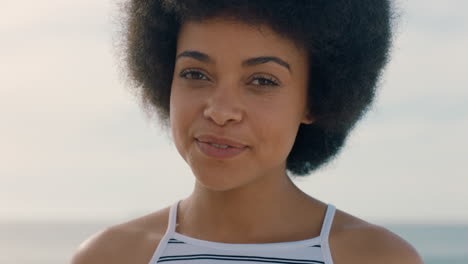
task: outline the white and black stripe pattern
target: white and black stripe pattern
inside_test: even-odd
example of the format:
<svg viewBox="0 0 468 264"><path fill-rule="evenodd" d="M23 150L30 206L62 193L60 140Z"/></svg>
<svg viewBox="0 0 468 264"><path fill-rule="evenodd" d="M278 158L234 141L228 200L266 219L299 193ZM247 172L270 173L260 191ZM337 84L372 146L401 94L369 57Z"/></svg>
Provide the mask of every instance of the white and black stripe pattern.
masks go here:
<svg viewBox="0 0 468 264"><path fill-rule="evenodd" d="M170 244L185 244L185 242L177 240L178 239L170 238L168 242Z"/></svg>
<svg viewBox="0 0 468 264"><path fill-rule="evenodd" d="M320 241L315 239L316 243L304 244L298 247L284 248L279 247L275 249L265 244L259 249L254 248L259 245L254 243L252 247L245 244L230 244L201 242L200 240L190 241L182 241L183 237L179 238L172 237L168 239L164 252L155 263L182 264L208 264L212 263L249 264L273 263L282 264L325 264L322 255Z"/></svg>
<svg viewBox="0 0 468 264"><path fill-rule="evenodd" d="M181 241L178 240L174 238L170 238L168 242L170 244L185 244L185 242ZM320 249L321 245L320 244L309 246L312 247L319 247Z"/></svg>
<svg viewBox="0 0 468 264"><path fill-rule="evenodd" d="M228 261L231 263L234 261L240 261L244 263L253 263L257 262L268 263L293 264L324 264L324 262L322 261L306 259L277 258L273 257L248 256L244 255L231 255L209 254L195 254L191 255L183 255L163 256L159 259L157 263L171 261L184 261L184 263L188 263L188 261L195 260L216 260L216 264L220 261Z"/></svg>

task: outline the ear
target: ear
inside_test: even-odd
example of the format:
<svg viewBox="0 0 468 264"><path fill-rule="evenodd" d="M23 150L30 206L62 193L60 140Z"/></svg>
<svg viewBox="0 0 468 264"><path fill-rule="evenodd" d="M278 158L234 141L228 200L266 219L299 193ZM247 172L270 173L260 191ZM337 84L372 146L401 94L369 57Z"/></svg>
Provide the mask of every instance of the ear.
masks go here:
<svg viewBox="0 0 468 264"><path fill-rule="evenodd" d="M301 122L301 123L306 124L312 124L315 120L310 113L307 113Z"/></svg>

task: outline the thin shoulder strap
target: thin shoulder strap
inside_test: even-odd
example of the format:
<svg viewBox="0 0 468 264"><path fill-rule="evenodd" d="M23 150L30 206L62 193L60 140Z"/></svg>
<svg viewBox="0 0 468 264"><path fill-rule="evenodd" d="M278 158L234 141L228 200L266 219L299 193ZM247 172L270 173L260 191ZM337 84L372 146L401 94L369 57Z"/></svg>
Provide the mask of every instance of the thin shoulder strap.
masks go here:
<svg viewBox="0 0 468 264"><path fill-rule="evenodd" d="M170 209L169 219L168 221L168 225L166 233L174 233L176 228L177 212L178 206L180 202L180 200L179 200L173 204Z"/></svg>
<svg viewBox="0 0 468 264"><path fill-rule="evenodd" d="M334 205L330 204L328 204L326 212L322 226L321 231L320 238L321 236L321 248L324 255L324 263L327 264L333 264L333 260L331 254L329 243L329 235L336 209Z"/></svg>
<svg viewBox="0 0 468 264"><path fill-rule="evenodd" d="M334 216L336 209L334 205L330 204L328 204L324 220L322 226L320 235L322 238L326 238L328 239L329 234L332 224Z"/></svg>
<svg viewBox="0 0 468 264"><path fill-rule="evenodd" d="M169 215L168 224L165 235L163 237L159 242L159 243L154 252L152 257L149 262L149 264L156 264L161 256L167 245L169 240L172 238L172 234L176 231L175 230L177 215L177 210L180 200L179 200L172 205L170 209Z"/></svg>

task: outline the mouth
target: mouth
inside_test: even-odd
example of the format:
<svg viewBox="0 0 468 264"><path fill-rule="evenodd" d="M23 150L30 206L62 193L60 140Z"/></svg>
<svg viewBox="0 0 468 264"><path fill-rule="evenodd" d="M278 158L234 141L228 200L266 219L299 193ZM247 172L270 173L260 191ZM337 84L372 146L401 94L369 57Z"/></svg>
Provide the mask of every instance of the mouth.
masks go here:
<svg viewBox="0 0 468 264"><path fill-rule="evenodd" d="M196 144L200 152L209 157L217 160L224 159L228 159L237 156L247 150L248 146L241 143L237 141L231 139L215 137L213 136L204 135L199 137L195 138Z"/></svg>
<svg viewBox="0 0 468 264"><path fill-rule="evenodd" d="M242 149L247 147L248 146L244 144L234 140L225 138L221 138L209 135L201 135L203 136L196 137L196 140L200 142L208 144L214 147L222 149L233 148Z"/></svg>
<svg viewBox="0 0 468 264"><path fill-rule="evenodd" d="M226 145L222 145L213 143L205 142L208 143L212 146L223 149L230 148L232 148L232 146Z"/></svg>

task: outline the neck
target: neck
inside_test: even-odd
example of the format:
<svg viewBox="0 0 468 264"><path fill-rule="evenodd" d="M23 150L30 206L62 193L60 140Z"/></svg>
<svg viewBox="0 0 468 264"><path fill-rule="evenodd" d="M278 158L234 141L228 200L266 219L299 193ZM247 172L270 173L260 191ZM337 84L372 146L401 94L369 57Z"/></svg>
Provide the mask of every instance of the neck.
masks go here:
<svg viewBox="0 0 468 264"><path fill-rule="evenodd" d="M208 240L226 241L244 240L263 238L267 239L273 234L294 232L293 228L300 228L300 224L309 225L312 221L310 213L317 214L318 219L323 217L320 212L323 208L323 204L304 193L293 183L284 172L275 176L263 177L259 180L242 187L226 191L215 191L205 188L197 182L193 193L179 204L178 232L197 238Z"/></svg>

